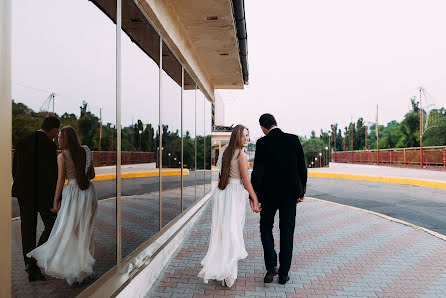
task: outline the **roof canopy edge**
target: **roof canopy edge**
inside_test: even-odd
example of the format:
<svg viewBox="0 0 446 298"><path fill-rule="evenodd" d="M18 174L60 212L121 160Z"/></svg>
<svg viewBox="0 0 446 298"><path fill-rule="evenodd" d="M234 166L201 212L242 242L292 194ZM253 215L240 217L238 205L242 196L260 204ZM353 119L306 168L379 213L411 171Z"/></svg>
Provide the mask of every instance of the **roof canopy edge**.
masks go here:
<svg viewBox="0 0 446 298"><path fill-rule="evenodd" d="M133 0L149 20L156 27L163 39L177 58L178 58L190 75L195 81L199 87L208 98L214 101L214 85L206 71L202 66L199 57L193 52L193 48L190 40L188 39L185 31L175 12L175 10L170 0L159 1L153 0Z"/></svg>

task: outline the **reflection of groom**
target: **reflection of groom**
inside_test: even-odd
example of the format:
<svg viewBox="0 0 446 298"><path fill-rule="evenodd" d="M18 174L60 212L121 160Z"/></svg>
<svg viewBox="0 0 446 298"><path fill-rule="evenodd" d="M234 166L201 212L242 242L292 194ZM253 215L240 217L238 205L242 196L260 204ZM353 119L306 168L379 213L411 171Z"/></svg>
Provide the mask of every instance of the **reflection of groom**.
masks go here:
<svg viewBox="0 0 446 298"><path fill-rule="evenodd" d="M60 122L56 117L49 116L45 118L42 124L41 129L36 131L31 135L25 138L18 144L14 154L12 175L14 182L12 191L12 195L17 197L20 209L22 241L22 248L29 281L46 280L42 274L34 259L26 257L27 253L36 248L36 237L37 215L39 213L45 227L37 245L39 246L47 241L55 221L57 215L49 210L53 203L58 171L57 164L57 148L55 144L52 140L57 136L59 130Z"/></svg>
<svg viewBox="0 0 446 298"><path fill-rule="evenodd" d="M261 203L260 226L261 238L264 251L264 258L267 271L264 280L265 284L272 282L275 275L279 273L279 284L285 284L289 279L288 272L290 268L293 249L293 238L295 225L296 203L303 201L306 189L307 173L302 147L297 136L285 133L280 130L274 117L270 114L263 114L259 120L261 128L265 135L257 141L253 172L251 177L252 185L258 196ZM273 230L274 218L277 210L279 210L280 246L279 260L281 266L277 271L277 256L274 246Z"/></svg>

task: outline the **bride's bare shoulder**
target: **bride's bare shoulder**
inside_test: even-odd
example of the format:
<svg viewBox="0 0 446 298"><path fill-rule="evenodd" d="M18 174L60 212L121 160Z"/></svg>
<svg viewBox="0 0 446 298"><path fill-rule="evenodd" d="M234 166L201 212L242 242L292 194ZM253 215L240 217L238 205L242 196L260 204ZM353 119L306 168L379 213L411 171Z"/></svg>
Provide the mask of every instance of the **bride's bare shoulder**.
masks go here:
<svg viewBox="0 0 446 298"><path fill-rule="evenodd" d="M238 157L239 159L241 157L246 159L247 157L246 153L242 150L241 149Z"/></svg>

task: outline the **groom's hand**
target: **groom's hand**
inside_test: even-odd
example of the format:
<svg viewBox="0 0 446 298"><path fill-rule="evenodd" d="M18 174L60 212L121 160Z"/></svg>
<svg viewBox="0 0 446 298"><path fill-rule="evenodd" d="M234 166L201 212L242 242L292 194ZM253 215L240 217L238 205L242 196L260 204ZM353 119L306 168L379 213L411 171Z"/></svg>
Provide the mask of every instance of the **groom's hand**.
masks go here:
<svg viewBox="0 0 446 298"><path fill-rule="evenodd" d="M256 207L256 205L253 199L250 198L249 200L250 206L253 212L258 213L262 210L261 209L258 203Z"/></svg>
<svg viewBox="0 0 446 298"><path fill-rule="evenodd" d="M302 196L302 197L297 199L297 203L300 203L304 201L305 197L306 196Z"/></svg>

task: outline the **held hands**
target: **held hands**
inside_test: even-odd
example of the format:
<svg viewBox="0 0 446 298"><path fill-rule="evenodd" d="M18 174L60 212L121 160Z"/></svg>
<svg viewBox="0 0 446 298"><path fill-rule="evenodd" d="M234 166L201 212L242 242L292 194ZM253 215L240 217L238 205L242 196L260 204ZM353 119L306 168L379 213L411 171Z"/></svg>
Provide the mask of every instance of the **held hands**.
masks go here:
<svg viewBox="0 0 446 298"><path fill-rule="evenodd" d="M61 200L58 200L53 202L53 206L50 210L51 212L56 213L57 213L61 206Z"/></svg>
<svg viewBox="0 0 446 298"><path fill-rule="evenodd" d="M258 213L261 211L261 208L259 203L257 199L253 200L255 199L250 198L250 201L249 199L250 206L253 212Z"/></svg>

